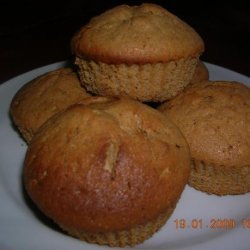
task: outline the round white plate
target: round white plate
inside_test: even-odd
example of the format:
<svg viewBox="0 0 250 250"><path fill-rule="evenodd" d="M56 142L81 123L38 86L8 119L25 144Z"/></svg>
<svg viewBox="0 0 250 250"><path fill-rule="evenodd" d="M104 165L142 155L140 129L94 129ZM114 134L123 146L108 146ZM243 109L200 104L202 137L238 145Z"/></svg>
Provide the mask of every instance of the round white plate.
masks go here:
<svg viewBox="0 0 250 250"><path fill-rule="evenodd" d="M0 86L0 140L1 144L0 151L0 250L7 250L11 249L22 250L45 250L49 249L53 250L104 249L110 248L86 243L68 236L60 231L47 220L39 213L28 199L23 190L22 181L22 165L27 146L13 126L9 114L9 106L13 96L21 86L35 77L48 71L64 66L66 62L60 62L30 71L6 82ZM250 249L250 193L244 195L219 197L214 195L209 195L195 190L187 186L184 191L178 204L176 209L164 227L151 238L140 245L133 248L138 249L176 249L195 250L199 249L208 250L212 249L243 250ZM242 82L250 86L250 79L245 76L221 67L207 63L211 80L232 80Z"/></svg>

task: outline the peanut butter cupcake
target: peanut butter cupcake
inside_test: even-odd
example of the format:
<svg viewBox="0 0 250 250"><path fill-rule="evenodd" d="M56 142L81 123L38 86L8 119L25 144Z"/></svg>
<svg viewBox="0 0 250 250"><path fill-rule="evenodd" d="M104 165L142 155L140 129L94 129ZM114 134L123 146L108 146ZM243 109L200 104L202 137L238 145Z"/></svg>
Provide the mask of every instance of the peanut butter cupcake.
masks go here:
<svg viewBox="0 0 250 250"><path fill-rule="evenodd" d="M75 62L79 69L80 80L87 90L98 95L111 96L128 96L141 101L146 101L161 102L171 98L178 94L189 83L192 78L201 53L204 51L204 42L194 29L174 15L158 5L146 3L139 6L133 6L121 5L109 10L98 16L91 19L89 23L82 27L75 35L72 40L72 51L76 58Z"/></svg>
<svg viewBox="0 0 250 250"><path fill-rule="evenodd" d="M105 99L103 103L95 97L92 102L87 100L88 105L79 104L71 106L66 110L48 120L35 135L26 154L24 173L24 181L27 192L38 207L49 217L70 235L88 242L122 247L140 243L151 236L164 225L173 211L186 184L190 173L190 158L189 149L185 139L177 127L158 111L138 102L124 99L120 100Z"/></svg>
<svg viewBox="0 0 250 250"><path fill-rule="evenodd" d="M60 68L62 69L55 70L38 77L25 85L17 92L12 101L10 109L10 112L14 122L17 126L24 139L29 143L37 129L48 119L55 114L61 111L71 105L77 103L90 96L82 86L81 86L76 73L69 68Z"/></svg>
<svg viewBox="0 0 250 250"><path fill-rule="evenodd" d="M172 100L161 105L159 109L179 127L188 141L190 148L192 160L191 174L189 180L189 184L196 189L212 194L222 195L237 194L242 194L250 191L250 91L248 87L240 83L232 82L207 82L192 86Z"/></svg>

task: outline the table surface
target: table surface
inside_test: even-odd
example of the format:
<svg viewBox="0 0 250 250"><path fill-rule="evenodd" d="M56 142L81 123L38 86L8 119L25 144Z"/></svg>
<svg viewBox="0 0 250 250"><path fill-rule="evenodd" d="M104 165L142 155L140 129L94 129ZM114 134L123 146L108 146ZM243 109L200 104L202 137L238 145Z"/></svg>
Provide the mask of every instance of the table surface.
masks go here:
<svg viewBox="0 0 250 250"><path fill-rule="evenodd" d="M5 6L1 7L3 13L6 13L1 17L0 28L0 84L20 74L41 66L64 60L68 60L73 59L70 49L70 41L74 33L92 17L101 13L106 10L125 1L103 1L93 0L89 1L71 0L70 2L41 0L33 1L24 0L17 3L10 0ZM206 48L204 53L201 57L202 60L225 67L248 76L250 76L250 51L249 47L250 41L249 37L250 25L250 12L247 1L238 1L231 3L231 1L212 1L192 1L171 0L167 1L153 1L160 4L189 24L200 34L204 41ZM140 1L126 1L127 4L140 4Z"/></svg>

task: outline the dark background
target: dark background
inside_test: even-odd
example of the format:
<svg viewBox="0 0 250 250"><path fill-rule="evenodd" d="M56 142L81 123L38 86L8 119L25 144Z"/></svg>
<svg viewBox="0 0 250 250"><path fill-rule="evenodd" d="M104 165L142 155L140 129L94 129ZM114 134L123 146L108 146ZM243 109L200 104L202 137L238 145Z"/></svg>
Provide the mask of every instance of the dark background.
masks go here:
<svg viewBox="0 0 250 250"><path fill-rule="evenodd" d="M99 14L107 9L122 3L126 3L132 5L138 5L144 1L104 1L93 0L89 1L79 0L64 1L42 0L30 1L32 0L10 1L2 1L0 13L0 83L20 74L35 68L59 61L73 58L72 57L69 44L74 33L92 17ZM249 36L250 30L250 11L248 1L203 1L168 0L164 1L150 1L163 6L189 24L199 33L205 42L206 50L202 56L202 60L225 67L243 74L250 76L250 40Z"/></svg>

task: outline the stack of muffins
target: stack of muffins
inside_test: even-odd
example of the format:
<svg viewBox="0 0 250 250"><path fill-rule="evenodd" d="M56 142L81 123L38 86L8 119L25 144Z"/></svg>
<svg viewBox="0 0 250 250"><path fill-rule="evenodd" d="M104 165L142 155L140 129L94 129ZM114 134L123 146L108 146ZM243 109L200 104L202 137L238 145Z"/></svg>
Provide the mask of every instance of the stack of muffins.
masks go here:
<svg viewBox="0 0 250 250"><path fill-rule="evenodd" d="M77 32L72 40L71 47L76 59L77 74L68 68L57 70L38 77L18 91L12 101L10 109L13 120L28 145L24 166L24 185L29 195L39 209L70 235L89 242L121 247L138 244L149 238L164 225L175 208L186 184L206 193L220 195L245 193L250 191L250 90L242 84L233 82L211 82L205 65L199 59L204 50L204 42L194 29L162 7L154 4L143 4L139 6L120 5L94 18ZM152 102L160 104L157 109L145 104Z"/></svg>

